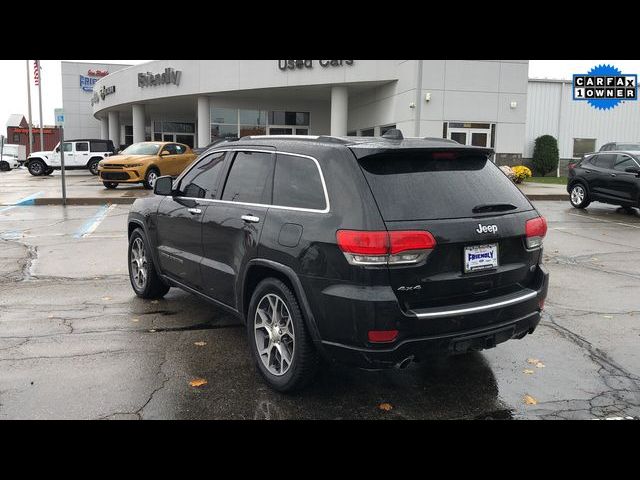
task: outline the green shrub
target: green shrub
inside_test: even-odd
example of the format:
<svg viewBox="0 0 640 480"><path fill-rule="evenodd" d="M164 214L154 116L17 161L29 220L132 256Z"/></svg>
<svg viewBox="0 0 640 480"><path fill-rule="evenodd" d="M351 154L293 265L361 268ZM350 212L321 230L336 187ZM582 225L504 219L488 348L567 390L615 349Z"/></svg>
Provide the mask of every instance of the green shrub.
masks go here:
<svg viewBox="0 0 640 480"><path fill-rule="evenodd" d="M535 139L535 144L532 162L534 168L537 173L543 176L557 169L559 158L559 153L557 141L552 135L543 135Z"/></svg>

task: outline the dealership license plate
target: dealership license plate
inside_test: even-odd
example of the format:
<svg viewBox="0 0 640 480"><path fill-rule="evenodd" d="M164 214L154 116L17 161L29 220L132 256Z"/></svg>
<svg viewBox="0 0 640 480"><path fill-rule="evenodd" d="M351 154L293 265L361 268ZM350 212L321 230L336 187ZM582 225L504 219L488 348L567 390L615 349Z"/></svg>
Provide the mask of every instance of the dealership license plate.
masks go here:
<svg viewBox="0 0 640 480"><path fill-rule="evenodd" d="M497 268L498 264L498 251L497 244L489 244L487 245L469 246L464 248L464 272L470 272Z"/></svg>

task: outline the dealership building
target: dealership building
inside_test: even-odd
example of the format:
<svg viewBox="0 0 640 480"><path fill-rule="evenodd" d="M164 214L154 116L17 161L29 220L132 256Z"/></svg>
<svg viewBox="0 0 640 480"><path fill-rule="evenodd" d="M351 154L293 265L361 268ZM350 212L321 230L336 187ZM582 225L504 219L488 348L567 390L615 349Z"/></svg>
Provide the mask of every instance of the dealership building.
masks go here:
<svg viewBox="0 0 640 480"><path fill-rule="evenodd" d="M531 157L535 138L543 133L558 137L562 158L570 158L586 149L594 149L609 141L639 141L640 112L637 101L626 102L608 111L596 110L585 102L572 101L571 82L528 79L528 60L165 60L132 66L63 63L63 108L65 112L65 138L94 136L112 139L117 146L147 140L175 141L201 147L220 137L268 134L378 136L390 128L399 128L407 136L449 138L464 144L493 147L499 163L514 164Z"/></svg>

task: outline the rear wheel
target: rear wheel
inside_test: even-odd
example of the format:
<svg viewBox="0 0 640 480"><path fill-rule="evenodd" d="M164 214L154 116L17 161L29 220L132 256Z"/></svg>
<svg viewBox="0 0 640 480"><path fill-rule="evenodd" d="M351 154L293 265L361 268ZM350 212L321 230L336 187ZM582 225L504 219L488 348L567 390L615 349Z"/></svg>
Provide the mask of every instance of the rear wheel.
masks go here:
<svg viewBox="0 0 640 480"><path fill-rule="evenodd" d="M45 164L42 160L33 160L28 163L28 169L30 174L34 176L42 176L47 169L47 167Z"/></svg>
<svg viewBox="0 0 640 480"><path fill-rule="evenodd" d="M1 161L0 164L0 171L9 171L10 169L9 163L5 161Z"/></svg>
<svg viewBox="0 0 640 480"><path fill-rule="evenodd" d="M247 318L247 330L250 350L257 368L270 386L277 391L290 391L300 389L309 383L313 378L318 366L318 354L308 333L297 299L287 285L275 278L267 278L259 283L252 295Z"/></svg>
<svg viewBox="0 0 640 480"><path fill-rule="evenodd" d="M154 299L163 297L169 291L170 287L163 281L157 273L152 259L147 241L143 231L139 228L136 228L131 235L129 240L128 257L129 275L131 284L137 296L147 299Z"/></svg>
<svg viewBox="0 0 640 480"><path fill-rule="evenodd" d="M150 168L147 172L145 176L144 187L147 189L153 189L155 182L159 176L159 171L155 168Z"/></svg>
<svg viewBox="0 0 640 480"><path fill-rule="evenodd" d="M108 189L115 189L118 185L118 183L116 182L103 182L103 185Z"/></svg>
<svg viewBox="0 0 640 480"><path fill-rule="evenodd" d="M585 187L582 184L578 183L571 188L570 193L570 202L573 207L582 209L587 207L591 203L589 198Z"/></svg>

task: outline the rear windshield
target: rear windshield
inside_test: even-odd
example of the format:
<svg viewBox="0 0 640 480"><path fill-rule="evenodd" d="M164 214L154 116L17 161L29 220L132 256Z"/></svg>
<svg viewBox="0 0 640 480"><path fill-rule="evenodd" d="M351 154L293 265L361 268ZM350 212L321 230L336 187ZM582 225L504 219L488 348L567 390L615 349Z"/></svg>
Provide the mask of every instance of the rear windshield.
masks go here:
<svg viewBox="0 0 640 480"><path fill-rule="evenodd" d="M384 219L388 221L453 218L462 218L478 215L473 213L474 207L491 204L510 204L517 207L501 213L510 213L532 209L531 205L518 189L492 161L483 156L469 155L456 158L447 157L447 153L419 152L409 152L406 151L371 155L358 160L360 164Z"/></svg>

